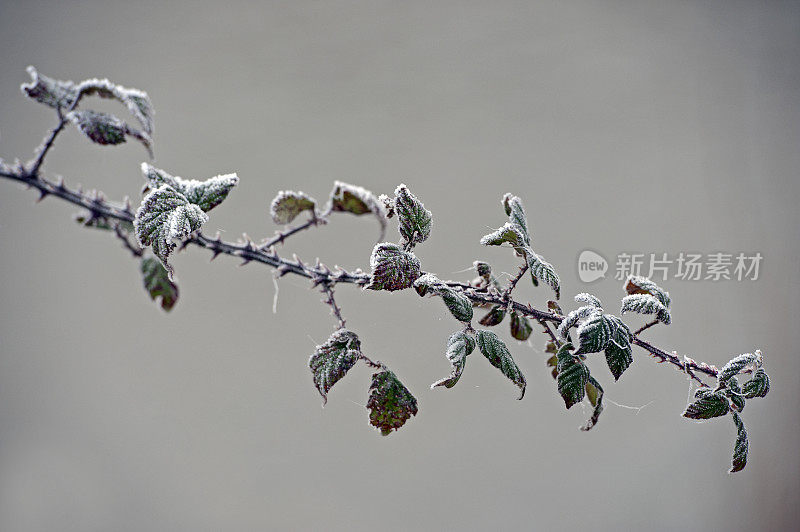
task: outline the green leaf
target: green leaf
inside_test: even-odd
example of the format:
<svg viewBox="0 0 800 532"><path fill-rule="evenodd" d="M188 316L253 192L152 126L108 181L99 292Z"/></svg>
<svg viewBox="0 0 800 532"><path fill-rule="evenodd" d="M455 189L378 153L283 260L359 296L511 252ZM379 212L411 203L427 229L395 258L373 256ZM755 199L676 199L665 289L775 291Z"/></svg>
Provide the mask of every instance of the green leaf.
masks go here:
<svg viewBox="0 0 800 532"><path fill-rule="evenodd" d="M599 352L605 349L611 340L612 330L611 324L608 318L602 314L594 314L581 324L577 329L579 348L575 354L583 354Z"/></svg>
<svg viewBox="0 0 800 532"><path fill-rule="evenodd" d="M558 391L565 403L567 409L582 401L585 393L586 387L589 377L589 371L580 359L576 356L570 353L572 345L568 342L561 346L557 354L557 383Z"/></svg>
<svg viewBox="0 0 800 532"><path fill-rule="evenodd" d="M528 228L526 215L520 198L509 193L506 193L503 198L502 203L511 223L516 224L521 230L525 244L530 244L530 236Z"/></svg>
<svg viewBox="0 0 800 532"><path fill-rule="evenodd" d="M366 289L394 291L411 287L415 280L420 277L420 261L414 254L403 250L400 246L390 243L379 243L374 248L370 258L370 263L372 271L372 278Z"/></svg>
<svg viewBox="0 0 800 532"><path fill-rule="evenodd" d="M499 246L506 242L511 244L516 248L520 248L525 245L525 237L518 225L506 222L502 227L491 233L481 238L480 243L487 246Z"/></svg>
<svg viewBox="0 0 800 532"><path fill-rule="evenodd" d="M21 86L22 92L30 98L53 108L69 108L78 95L78 90L74 82L57 80L39 74L33 66L27 66L27 72L31 75L32 81Z"/></svg>
<svg viewBox="0 0 800 532"><path fill-rule="evenodd" d="M742 390L736 377L733 377L727 381L727 386L724 390L725 394L730 400L732 410L738 412L742 412L746 403L745 398L742 394Z"/></svg>
<svg viewBox="0 0 800 532"><path fill-rule="evenodd" d="M429 291L440 296L451 313L457 320L464 322L470 322L473 316L473 310L472 303L467 296L448 286L434 275L427 273L414 280L414 287L420 296L425 296Z"/></svg>
<svg viewBox="0 0 800 532"><path fill-rule="evenodd" d="M732 467L730 473L741 471L746 465L749 448L749 443L746 430L742 420L738 413L734 412L732 416L735 425L737 429L737 436L733 452L732 461Z"/></svg>
<svg viewBox="0 0 800 532"><path fill-rule="evenodd" d="M412 246L426 240L430 234L432 222L432 213L424 207L423 203L418 200L408 189L403 183L396 188L394 205L398 218L399 226L399 230L404 239Z"/></svg>
<svg viewBox="0 0 800 532"><path fill-rule="evenodd" d="M125 142L127 136L133 137L141 142L152 157L152 142L148 134L131 128L117 117L109 114L87 110L71 111L66 117L76 126L93 142L103 145L117 145Z"/></svg>
<svg viewBox="0 0 800 532"><path fill-rule="evenodd" d="M191 204L185 197L168 185L164 185L159 188L148 193L145 197L136 213L134 221L134 228L138 241L142 247L151 246L154 253L161 261L172 280L173 269L167 260L176 246L173 240L185 238L191 233L199 228L208 220L208 216L196 205Z"/></svg>
<svg viewBox="0 0 800 532"><path fill-rule="evenodd" d="M529 337L532 331L532 327L529 320L525 316L520 314L513 310L510 314L510 330L512 337L520 341L526 341Z"/></svg>
<svg viewBox="0 0 800 532"><path fill-rule="evenodd" d="M708 388L700 388L695 393L695 401L688 406L682 415L687 418L700 420L701 419L708 419L725 415L730 411L730 406L728 400L721 391L714 392Z"/></svg>
<svg viewBox="0 0 800 532"><path fill-rule="evenodd" d="M631 364L633 360L632 355L632 349L630 341L630 332L626 325L617 317L612 315L605 315L605 318L611 327L611 334L610 339L605 349L605 354L608 367L615 379L615 381L619 379L624 372Z"/></svg>
<svg viewBox="0 0 800 532"><path fill-rule="evenodd" d="M600 300L595 296L591 294L585 293L580 293L573 297L575 301L587 305L594 307L602 311L602 306Z"/></svg>
<svg viewBox="0 0 800 532"><path fill-rule="evenodd" d="M497 325L502 322L505 316L506 312L505 307L501 305L494 305L489 311L479 322L482 326L493 326Z"/></svg>
<svg viewBox="0 0 800 532"><path fill-rule="evenodd" d="M403 426L410 417L416 415L418 410L416 400L406 387L398 380L394 373L387 369L372 374L372 381L369 391L369 398L366 406L369 411L370 423L375 427L380 430L382 435L387 435Z"/></svg>
<svg viewBox="0 0 800 532"><path fill-rule="evenodd" d="M302 192L288 191L280 191L272 201L270 207L271 217L275 223L284 225L290 223L302 212L307 210L314 213L316 205L316 201Z"/></svg>
<svg viewBox="0 0 800 532"><path fill-rule="evenodd" d="M556 299L560 299L560 280L551 263L546 262L542 257L534 252L529 248L525 248L525 255L530 271L534 285L538 286L539 279L551 287L554 290Z"/></svg>
<svg viewBox="0 0 800 532"><path fill-rule="evenodd" d="M739 355L732 359L719 370L718 377L718 386L722 387L726 385L727 381L745 369L750 366L756 367L760 367L761 363L761 352L757 350L756 353L747 353Z"/></svg>
<svg viewBox="0 0 800 532"><path fill-rule="evenodd" d="M497 368L508 378L519 387L521 392L518 399L522 399L524 395L526 387L526 382L525 378L514 361L506 345L499 339L494 332L481 330L477 332L477 345L482 354L488 359L493 366Z"/></svg>
<svg viewBox="0 0 800 532"><path fill-rule="evenodd" d="M153 301L160 297L160 304L163 310L170 311L177 301L179 292L178 286L169 279L169 275L167 271L157 259L147 257L143 259L140 265L144 286Z"/></svg>
<svg viewBox="0 0 800 532"><path fill-rule="evenodd" d="M768 374L760 367L753 375L753 377L743 385L743 393L746 398L765 397L769 391L770 387L770 382Z"/></svg>
<svg viewBox="0 0 800 532"><path fill-rule="evenodd" d="M360 215L372 213L377 217L380 225L380 236L379 241L383 239L387 222L387 211L384 203L380 200L371 192L361 187L337 181L336 181L330 195L329 202L329 210L333 212L347 212L356 215Z"/></svg>
<svg viewBox="0 0 800 532"><path fill-rule="evenodd" d="M581 430L586 431L590 430L596 425L603 410L602 400L604 392L598 381L597 381L590 375L588 375L588 380L586 384L586 395L594 409L592 415L585 425L581 427Z"/></svg>
<svg viewBox="0 0 800 532"><path fill-rule="evenodd" d="M324 344L318 345L309 360L309 367L312 373L314 383L323 399L323 404L327 403L327 395L331 388L356 364L360 354L360 342L356 334L345 329L339 329L332 334Z"/></svg>
<svg viewBox="0 0 800 532"><path fill-rule="evenodd" d="M474 350L476 343L473 338L463 331L459 331L450 336L447 342L446 356L450 362L452 369L450 376L435 382L431 385L431 389L438 386L443 386L447 388L452 388L457 383L461 376L465 366L466 358Z"/></svg>
<svg viewBox="0 0 800 532"><path fill-rule="evenodd" d="M667 308L670 306L671 300L668 293L647 277L637 276L630 276L626 282L625 289L628 294L648 294L656 297L663 306Z"/></svg>
<svg viewBox="0 0 800 532"><path fill-rule="evenodd" d="M216 176L202 181L191 179L186 179L171 175L165 171L154 167L146 163L142 163L141 167L143 175L147 181L143 191L155 189L163 185L168 185L181 194L191 203L198 206L206 213L223 202L231 191L239 183L239 178L235 173Z"/></svg>
<svg viewBox="0 0 800 532"><path fill-rule="evenodd" d="M631 311L643 314L654 314L657 319L667 325L671 323L671 318L669 310L656 298L649 294L633 294L623 297L622 301L621 314Z"/></svg>
<svg viewBox="0 0 800 532"><path fill-rule="evenodd" d="M556 332L559 338L567 342L568 338L569 330L583 320L600 313L599 309L596 306L586 305L568 313L559 325Z"/></svg>

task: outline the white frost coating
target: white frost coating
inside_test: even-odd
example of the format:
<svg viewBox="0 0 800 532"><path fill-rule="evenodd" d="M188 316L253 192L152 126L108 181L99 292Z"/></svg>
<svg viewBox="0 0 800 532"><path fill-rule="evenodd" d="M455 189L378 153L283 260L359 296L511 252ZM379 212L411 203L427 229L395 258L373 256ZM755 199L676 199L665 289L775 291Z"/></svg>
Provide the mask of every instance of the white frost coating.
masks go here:
<svg viewBox="0 0 800 532"><path fill-rule="evenodd" d="M578 293L573 299L577 302L596 307L602 310L601 302L597 297L588 293Z"/></svg>
<svg viewBox="0 0 800 532"><path fill-rule="evenodd" d="M590 305L586 305L570 312L562 321L559 325L556 332L559 338L564 341L568 340L567 336L569 329L577 325L579 321L585 320L594 315L599 314L602 309Z"/></svg>
<svg viewBox="0 0 800 532"><path fill-rule="evenodd" d="M621 314L630 311L642 314L654 314L657 319L667 325L671 323L671 317L668 309L655 297L649 294L632 294L624 297L622 300Z"/></svg>
<svg viewBox="0 0 800 532"><path fill-rule="evenodd" d="M312 198L301 191L284 190L279 192L270 204L270 214L274 222L278 224L284 225L292 222L296 216L305 210L315 211L316 201Z"/></svg>
<svg viewBox="0 0 800 532"><path fill-rule="evenodd" d="M224 201L229 193L238 183L239 179L236 173L219 175L203 181L192 179L186 179L172 175L147 163L142 163L141 170L147 182L143 190L146 191L164 185L168 185L184 196L189 202L198 206L205 212L209 211Z"/></svg>
<svg viewBox="0 0 800 532"><path fill-rule="evenodd" d="M643 276L638 276L630 275L627 280L625 286L626 291L631 294L646 292L657 298L667 309L671 303L670 294L648 278Z"/></svg>
<svg viewBox="0 0 800 532"><path fill-rule="evenodd" d="M129 111L140 123L145 131L151 136L153 132L153 117L155 113L151 102L147 93L138 89L125 87L114 83L107 79L90 78L81 82L77 85L78 92L82 95L95 95L105 98L110 98L115 99L124 104Z"/></svg>
<svg viewBox="0 0 800 532"><path fill-rule="evenodd" d="M380 230L379 241L383 240L388 220L388 215L386 206L370 191L362 187L338 181L334 181L334 186L331 192L325 214L333 211L346 212L350 212L357 215L364 214L371 212L377 217L380 225ZM343 203L347 198L348 195L356 199L363 205L349 208Z"/></svg>

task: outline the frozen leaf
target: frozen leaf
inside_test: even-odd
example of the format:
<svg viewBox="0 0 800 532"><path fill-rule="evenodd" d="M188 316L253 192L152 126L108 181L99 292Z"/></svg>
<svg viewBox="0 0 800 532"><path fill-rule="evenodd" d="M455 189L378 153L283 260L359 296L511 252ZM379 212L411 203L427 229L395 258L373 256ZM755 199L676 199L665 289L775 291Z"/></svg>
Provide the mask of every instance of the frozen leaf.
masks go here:
<svg viewBox="0 0 800 532"><path fill-rule="evenodd" d="M600 384L590 375L588 375L588 380L586 384L586 395L594 409L591 417L584 426L580 427L582 431L588 431L596 425L603 410L602 400L604 393Z"/></svg>
<svg viewBox="0 0 800 532"><path fill-rule="evenodd" d="M382 435L387 435L403 426L410 417L417 414L417 401L409 391L397 378L394 373L387 369L372 374L372 381L369 391L369 398L366 406L369 411L370 423L375 427L380 430Z"/></svg>
<svg viewBox="0 0 800 532"><path fill-rule="evenodd" d="M655 297L649 294L634 294L623 297L621 311L622 314L629 311L636 312L642 314L654 314L658 320L667 325L671 323L671 318L669 310Z"/></svg>
<svg viewBox="0 0 800 532"><path fill-rule="evenodd" d="M437 381L431 385L431 389L438 386L443 386L447 388L452 388L457 383L461 376L465 366L466 358L474 349L476 344L475 340L464 331L459 331L450 336L447 342L446 356L450 362L452 368L450 376Z"/></svg>
<svg viewBox="0 0 800 532"><path fill-rule="evenodd" d="M431 230L432 218L431 212L425 208L421 201L409 191L405 185L401 184L396 188L395 193L394 207L398 217L399 230L404 239L412 246L426 240L429 236Z"/></svg>
<svg viewBox="0 0 800 532"><path fill-rule="evenodd" d="M629 276L625 286L625 289L628 294L648 294L654 296L663 306L669 308L671 301L668 293L647 277L637 276Z"/></svg>
<svg viewBox="0 0 800 532"><path fill-rule="evenodd" d="M332 334L324 344L318 345L309 360L309 367L312 373L314 383L323 399L323 404L327 403L327 395L330 390L355 364L359 358L360 350L360 342L356 334L345 329L339 329Z"/></svg>
<svg viewBox="0 0 800 532"><path fill-rule="evenodd" d="M154 110L151 102L146 92L132 88L127 88L112 82L107 79L100 79L95 78L85 80L77 85L77 89L81 96L89 96L96 95L102 98L114 99L125 105L128 110L139 122L142 126L145 132L152 135L153 129L153 122Z"/></svg>
<svg viewBox="0 0 800 532"><path fill-rule="evenodd" d="M20 86L23 93L32 99L54 108L69 108L78 96L78 90L74 82L57 80L39 74L33 66L28 66L27 71L31 76L31 82Z"/></svg>
<svg viewBox="0 0 800 532"><path fill-rule="evenodd" d="M573 297L575 301L581 303L595 307L602 310L602 306L600 300L596 296L586 293L580 293Z"/></svg>
<svg viewBox="0 0 800 532"><path fill-rule="evenodd" d="M560 299L560 280L552 265L544 260L541 256L532 251L530 248L525 248L525 255L533 281L534 286L538 286L539 279L551 287L554 290L556 299Z"/></svg>
<svg viewBox="0 0 800 532"><path fill-rule="evenodd" d="M707 388L700 388L695 393L695 401L688 406L682 415L687 418L700 420L701 419L708 419L725 415L730 411L729 401L721 391L714 392Z"/></svg>
<svg viewBox="0 0 800 532"><path fill-rule="evenodd" d="M420 277L420 261L414 254L403 250L400 246L390 243L379 243L374 247L370 259L370 263L372 270L372 278L366 289L395 291L411 287L415 280Z"/></svg>
<svg viewBox="0 0 800 532"><path fill-rule="evenodd" d="M520 341L526 341L529 337L532 331L532 327L528 319L523 315L513 310L510 314L510 330L512 337Z"/></svg>
<svg viewBox="0 0 800 532"><path fill-rule="evenodd" d="M448 286L433 274L427 273L417 278L413 285L418 294L422 297L430 292L440 296L451 313L457 320L464 322L470 322L473 316L473 312L472 303L466 295Z"/></svg>
<svg viewBox="0 0 800 532"><path fill-rule="evenodd" d="M502 227L491 233L481 238L480 244L488 246L490 245L497 246L507 242L516 248L522 248L525 244L525 238L521 230L518 225L506 222Z"/></svg>
<svg viewBox="0 0 800 532"><path fill-rule="evenodd" d="M740 412L745 408L745 398L742 394L742 390L736 377L733 377L727 381L727 386L725 389L725 394L730 400L732 410Z"/></svg>
<svg viewBox="0 0 800 532"><path fill-rule="evenodd" d="M385 194L380 194L378 197L379 202L383 205L386 212L386 217L391 218L395 215L395 207L394 200Z"/></svg>
<svg viewBox="0 0 800 532"><path fill-rule="evenodd" d="M186 197L189 202L200 207L203 211L207 212L222 203L227 197L230 192L240 181L236 173L216 176L203 181L192 179L186 179L172 175L147 163L142 163L141 170L147 182L143 191L153 190L163 185L167 185Z"/></svg>
<svg viewBox="0 0 800 532"><path fill-rule="evenodd" d="M753 377L743 385L743 395L748 398L765 397L769 391L770 387L770 382L768 374L760 367L753 375Z"/></svg>
<svg viewBox="0 0 800 532"><path fill-rule="evenodd" d="M494 305L489 311L479 322L482 326L493 326L497 325L502 322L505 316L506 312L505 307L501 305Z"/></svg>
<svg viewBox="0 0 800 532"><path fill-rule="evenodd" d="M292 222L298 214L304 211L310 211L313 215L316 205L316 201L302 192L288 191L280 191L272 201L270 207L271 217L275 223L284 225Z"/></svg>
<svg viewBox="0 0 800 532"><path fill-rule="evenodd" d="M87 110L72 111L66 117L83 132L93 142L103 145L117 145L125 142L127 136L133 137L141 142L152 157L152 143L149 135L131 128L121 120L113 115Z"/></svg>
<svg viewBox="0 0 800 532"><path fill-rule="evenodd" d="M605 349L605 355L608 366L615 380L619 380L624 371L630 366L633 360L632 355L632 350L630 341L631 337L630 332L626 325L617 317L612 315L604 315L611 329L610 339Z"/></svg>
<svg viewBox="0 0 800 532"><path fill-rule="evenodd" d="M718 385L721 387L726 385L727 381L749 366L760 367L761 363L761 352L756 350L756 353L747 353L739 355L731 360L722 367L718 374Z"/></svg>
<svg viewBox="0 0 800 532"><path fill-rule="evenodd" d="M424 296L431 292L436 293L447 286L440 279L433 274L429 273L425 273L417 278L414 282L413 285L415 289L420 296Z"/></svg>
<svg viewBox="0 0 800 532"><path fill-rule="evenodd" d="M735 425L737 429L737 436L733 452L732 461L732 469L728 472L732 473L740 471L746 466L749 444L747 433L742 420L738 413L734 412L732 416Z"/></svg>
<svg viewBox="0 0 800 532"><path fill-rule="evenodd" d="M490 282L492 274L491 266L487 263L482 261L474 261L473 267L476 271L477 275L484 279L488 285L489 281Z"/></svg>
<svg viewBox="0 0 800 532"><path fill-rule="evenodd" d="M586 319L600 312L597 307L590 305L586 305L572 311L562 320L557 329L557 334L559 338L565 341L569 340L568 335L571 328L575 326L581 321Z"/></svg>
<svg viewBox="0 0 800 532"><path fill-rule="evenodd" d="M387 222L387 214L385 205L371 192L361 187L337 181L336 181L330 196L330 205L329 209L334 212L348 212L355 215L361 215L371 213L375 214L380 224L381 231L379 240L383 239Z"/></svg>
<svg viewBox="0 0 800 532"><path fill-rule="evenodd" d="M171 281L166 270L159 261L153 258L144 258L141 262L141 270L144 286L153 301L160 297L160 304L163 310L170 311L178 299L178 286Z"/></svg>
<svg viewBox="0 0 800 532"><path fill-rule="evenodd" d="M521 389L520 395L517 399L522 399L524 395L526 386L526 382L525 378L514 361L506 345L499 339L495 333L481 330L477 332L477 345L482 354L488 359L493 366L497 368L508 378Z"/></svg>
<svg viewBox="0 0 800 532"><path fill-rule="evenodd" d="M530 236L527 223L527 219L520 198L509 193L506 193L503 198L502 202L506 213L509 217L509 221L519 227L524 238L524 244L530 244Z"/></svg>
<svg viewBox="0 0 800 532"><path fill-rule="evenodd" d="M582 323L577 330L579 348L575 354L583 354L599 352L605 349L609 343L611 338L612 330L611 324L607 317L599 313L592 316Z"/></svg>
<svg viewBox="0 0 800 532"><path fill-rule="evenodd" d="M169 274L171 280L173 271L167 260L176 246L173 240L185 238L191 233L199 228L208 220L208 216L196 205L192 204L181 194L168 185L162 185L161 187L148 193L137 211L134 222L134 227L137 238L142 247L151 246L155 255L159 258Z"/></svg>
<svg viewBox="0 0 800 532"><path fill-rule="evenodd" d="M583 400L589 376L589 371L579 358L570 353L572 345L567 342L561 346L557 354L557 383L558 391L564 401L567 409Z"/></svg>

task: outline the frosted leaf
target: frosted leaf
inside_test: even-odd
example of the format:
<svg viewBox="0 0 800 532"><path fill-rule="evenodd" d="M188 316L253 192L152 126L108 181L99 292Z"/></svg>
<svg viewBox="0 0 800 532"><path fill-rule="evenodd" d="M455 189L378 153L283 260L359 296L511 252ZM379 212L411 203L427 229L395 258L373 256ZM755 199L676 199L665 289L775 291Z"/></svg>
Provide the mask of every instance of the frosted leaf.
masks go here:
<svg viewBox="0 0 800 532"><path fill-rule="evenodd" d="M348 212L355 215L361 215L371 213L375 214L379 222L381 230L379 240L383 239L387 223L387 215L386 208L382 202L371 192L361 187L345 183L339 181L335 181L333 190L331 192L329 202L329 210L335 212Z"/></svg>
<svg viewBox="0 0 800 532"><path fill-rule="evenodd" d="M599 309L602 310L602 306L600 300L596 296L586 293L580 293L573 297L575 301L586 305L590 305Z"/></svg>
<svg viewBox="0 0 800 532"><path fill-rule="evenodd" d="M479 322L482 326L494 326L500 324L503 320L506 314L505 306L501 305L494 305L489 311Z"/></svg>
<svg viewBox="0 0 800 532"><path fill-rule="evenodd" d="M733 377L727 381L725 392L726 397L728 397L731 403L731 409L740 413L744 408L746 403L745 398L742 394L742 390L736 377Z"/></svg>
<svg viewBox="0 0 800 532"><path fill-rule="evenodd" d="M615 379L617 381L633 361L632 354L632 349L630 341L631 337L631 333L627 327L618 317L611 315L603 315L611 329L610 339L604 350L608 367Z"/></svg>
<svg viewBox="0 0 800 532"><path fill-rule="evenodd" d="M414 195L409 191L405 184L401 184L396 188L395 193L394 207L398 217L399 229L401 235L411 246L423 242L429 237L432 223L432 213L424 207L423 203Z"/></svg>
<svg viewBox="0 0 800 532"><path fill-rule="evenodd" d="M168 185L163 185L157 189L150 192L146 195L136 213L134 221L134 230L141 247L151 246L154 254L159 258L166 269L171 280L173 269L167 260L176 246L173 240L185 238L194 231L198 229L208 220L208 216L196 205L192 204L181 194Z"/></svg>
<svg viewBox="0 0 800 532"><path fill-rule="evenodd" d="M523 315L515 311L510 311L510 332L512 337L520 341L526 341L529 337L532 331L532 327L529 320Z"/></svg>
<svg viewBox="0 0 800 532"><path fill-rule="evenodd" d="M769 391L770 387L770 380L768 374L760 367L753 375L751 379L744 384L742 392L746 398L765 397Z"/></svg>
<svg viewBox="0 0 800 532"><path fill-rule="evenodd" d="M586 305L570 312L560 323L556 331L559 338L565 341L569 340L568 334L570 329L576 325L581 321L595 314L600 312L596 306Z"/></svg>
<svg viewBox="0 0 800 532"><path fill-rule="evenodd" d="M415 289L420 296L424 296L429 292L440 296L448 309L457 320L464 322L470 322L473 316L472 302L462 293L448 286L433 274L428 273L421 276L415 280L413 285Z"/></svg>
<svg viewBox="0 0 800 532"><path fill-rule="evenodd" d="M518 225L506 222L502 227L491 233L481 238L480 244L488 246L490 245L497 246L507 242L516 248L519 248L525 245L525 238L521 230Z"/></svg>
<svg viewBox="0 0 800 532"><path fill-rule="evenodd" d="M490 281L492 274L492 270L491 266L487 263L482 261L474 261L473 266L478 276L484 279L487 283Z"/></svg>
<svg viewBox="0 0 800 532"><path fill-rule="evenodd" d="M308 210L314 213L316 205L315 200L302 192L288 191L280 191L272 201L270 207L270 213L274 223L283 225L291 223L301 212Z"/></svg>
<svg viewBox="0 0 800 532"><path fill-rule="evenodd" d="M324 344L318 345L309 360L309 367L312 373L314 383L323 399L323 404L327 403L327 395L331 388L356 364L360 354L360 342L356 334L345 329L339 329L333 333Z"/></svg>
<svg viewBox="0 0 800 532"><path fill-rule="evenodd" d="M510 352L505 344L499 339L494 332L481 330L477 332L477 345L482 354L486 357L493 366L497 368L508 378L520 388L520 395L517 399L522 399L525 393L526 385L526 380L513 359Z"/></svg>
<svg viewBox="0 0 800 532"><path fill-rule="evenodd" d="M725 415L730 411L730 406L728 400L721 391L714 392L708 388L700 388L695 393L695 401L688 406L682 415L687 418L699 420L704 419L708 419Z"/></svg>
<svg viewBox="0 0 800 532"><path fill-rule="evenodd" d="M205 212L209 211L223 202L231 191L239 183L239 178L235 173L216 176L202 181L191 179L186 179L172 175L147 163L142 163L141 168L143 175L147 182L143 188L143 192L157 188L163 185L167 185L186 197L187 201L199 207Z"/></svg>
<svg viewBox="0 0 800 532"><path fill-rule="evenodd" d="M438 386L443 386L447 388L452 388L457 383L461 376L465 366L466 358L474 350L476 343L473 338L463 331L459 331L450 336L447 342L446 356L450 362L452 369L450 376L437 381L431 385L431 389Z"/></svg>
<svg viewBox="0 0 800 532"><path fill-rule="evenodd" d="M732 473L740 471L746 466L749 447L749 443L746 430L742 420L738 413L734 412L732 415L733 421L737 429L737 436L732 457L732 467L729 473Z"/></svg>
<svg viewBox="0 0 800 532"><path fill-rule="evenodd" d="M623 297L622 302L621 313L623 314L630 311L642 314L654 314L656 319L667 325L671 323L671 318L669 310L657 299L653 296L649 294L634 294Z"/></svg>
<svg viewBox="0 0 800 532"><path fill-rule="evenodd" d="M671 300L668 293L647 277L639 276L629 276L625 285L625 289L628 294L649 294L655 297L667 308L670 306Z"/></svg>
<svg viewBox="0 0 800 532"><path fill-rule="evenodd" d="M578 340L579 347L575 354L583 354L599 352L605 349L611 339L612 329L610 321L605 315L599 314L595 314L580 324L577 330Z"/></svg>
<svg viewBox="0 0 800 532"><path fill-rule="evenodd" d="M93 142L103 145L117 145L125 142L127 136L133 137L141 142L152 157L152 143L150 137L145 133L131 128L117 117L106 113L102 113L89 110L71 111L66 117L76 126Z"/></svg>
<svg viewBox="0 0 800 532"><path fill-rule="evenodd" d="M589 371L579 358L570 353L572 346L569 342L563 344L556 355L557 359L557 385L558 391L565 403L567 409L582 401L584 397L589 377Z"/></svg>
<svg viewBox="0 0 800 532"><path fill-rule="evenodd" d="M146 92L132 88L127 88L116 84L106 79L91 78L83 81L76 86L82 96L90 96L95 95L103 98L114 99L125 105L128 110L141 124L145 132L152 135L153 129L153 122L154 110L151 102Z"/></svg>
<svg viewBox="0 0 800 532"><path fill-rule="evenodd" d="M30 98L53 108L69 108L78 96L78 90L74 82L57 80L39 74L33 66L28 66L27 71L31 76L32 79L30 83L22 84L20 88L24 94Z"/></svg>
<svg viewBox="0 0 800 532"><path fill-rule="evenodd" d="M586 396L589 400L590 403L594 408L592 415L588 421L581 428L581 430L586 431L590 430L596 425L603 410L603 406L602 401L604 392L598 381L596 380L589 374L585 389L586 389Z"/></svg>
<svg viewBox="0 0 800 532"><path fill-rule="evenodd" d="M560 299L560 280L553 266L529 248L525 248L525 254L534 285L538 287L538 280L542 281L554 290L556 299Z"/></svg>
<svg viewBox="0 0 800 532"><path fill-rule="evenodd" d="M395 213L395 208L394 199L390 198L387 194L380 194L378 197L378 201L383 205L386 212L386 218L392 218Z"/></svg>
<svg viewBox="0 0 800 532"><path fill-rule="evenodd" d="M169 274L159 261L153 258L143 258L140 268L143 278L144 287L154 301L160 297L160 304L163 310L170 311L177 301L179 292L178 286L169 279Z"/></svg>
<svg viewBox="0 0 800 532"><path fill-rule="evenodd" d="M392 371L385 369L372 374L372 381L369 391L369 396L366 406L369 411L370 423L380 431L385 436L398 429L404 425L408 419L417 414L418 410L416 400L406 387L400 382Z"/></svg>
<svg viewBox="0 0 800 532"><path fill-rule="evenodd" d="M761 366L761 352L756 350L756 353L747 353L739 355L731 360L722 367L718 374L718 386L723 387L726 385L727 381L751 365L756 368Z"/></svg>
<svg viewBox="0 0 800 532"><path fill-rule="evenodd" d="M522 203L520 198L509 193L506 193L503 198L502 203L506 213L509 217L509 222L515 224L519 227L524 238L524 243L530 245L530 236L527 223L527 220Z"/></svg>
<svg viewBox="0 0 800 532"><path fill-rule="evenodd" d="M400 290L411 287L415 280L420 277L420 261L414 254L403 250L400 246L390 243L380 243L375 245L370 258L372 273L371 282L364 288L375 290L386 290L391 291Z"/></svg>

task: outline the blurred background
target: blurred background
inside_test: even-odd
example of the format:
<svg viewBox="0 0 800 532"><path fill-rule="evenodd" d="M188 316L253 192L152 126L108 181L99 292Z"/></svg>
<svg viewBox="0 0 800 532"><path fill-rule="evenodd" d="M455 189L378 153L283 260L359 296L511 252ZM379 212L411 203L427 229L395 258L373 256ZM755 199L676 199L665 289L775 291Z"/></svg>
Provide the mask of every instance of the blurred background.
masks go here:
<svg viewBox="0 0 800 532"><path fill-rule="evenodd" d="M368 424L365 405L371 372L360 365L332 390L325 410L311 380L306 360L335 325L318 293L297 277L282 278L275 315L272 271L191 248L174 258L181 297L167 315L143 291L137 264L110 234L78 227L70 205L52 198L34 206L36 195L5 179L0 185L0 525L4 531L91 530L439 530L526 529L549 530L794 530L800 514L798 303L800 116L800 4L774 1L440 2L0 2L0 158L26 160L56 119L50 110L21 96L27 64L52 77L77 80L98 76L147 91L156 107L155 166L191 179L237 171L242 182L204 228L234 241L244 231L256 240L274 234L267 207L278 189L300 189L323 202L336 179L388 194L404 181L435 215L432 236L417 249L425 270L466 281L473 259L488 260L498 272L516 272L516 260L507 249L482 248L477 240L505 220L499 198L512 191L525 201L535 247L561 274L564 310L574 309L573 294L589 290L617 313L623 285L612 277L618 253L762 253L759 279L715 282L674 279L661 283L672 295L673 324L646 332L655 345L719 365L741 352L763 351L773 387L768 399L749 402L743 414L752 445L746 471L727 475L736 430L728 418L697 425L681 417L689 390L685 377L636 349L634 366L615 384L601 358L589 361L611 401L593 432L578 431L590 409L565 410L545 363L544 338L536 328L529 345L515 342L501 329L529 383L524 401L496 369L474 354L456 388L428 390L430 383L449 374L444 342L457 327L442 305L409 292L386 294L342 286L336 292L349 326L360 335L365 353L388 364L418 398L420 412L402 430L384 438ZM44 166L47 174L138 203L144 150L134 141L118 147L94 146L72 128L61 137ZM379 230L373 218L339 215L328 226L295 237L281 251L350 268L365 267ZM587 285L577 278L577 256L589 248L611 262L606 278ZM524 282L516 296L541 308L552 293ZM117 103L85 105L128 117ZM646 320L632 315L625 321L636 328Z"/></svg>

